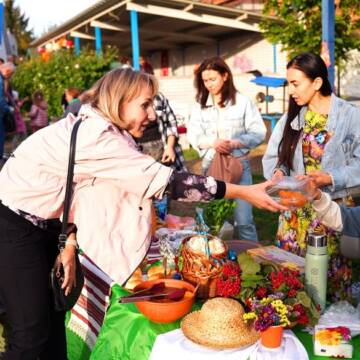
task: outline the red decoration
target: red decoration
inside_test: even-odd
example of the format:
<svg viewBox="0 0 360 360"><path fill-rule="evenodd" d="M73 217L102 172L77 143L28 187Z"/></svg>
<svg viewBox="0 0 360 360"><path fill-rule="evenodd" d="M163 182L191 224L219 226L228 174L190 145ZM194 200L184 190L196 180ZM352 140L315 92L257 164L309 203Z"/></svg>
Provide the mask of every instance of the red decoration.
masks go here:
<svg viewBox="0 0 360 360"><path fill-rule="evenodd" d="M66 47L69 48L73 47L74 45L73 41L71 40L67 40L66 43Z"/></svg>
<svg viewBox="0 0 360 360"><path fill-rule="evenodd" d="M169 54L167 50L163 50L162 52L161 50L161 75L164 76L169 76Z"/></svg>
<svg viewBox="0 0 360 360"><path fill-rule="evenodd" d="M179 134L183 134L187 133L187 129L185 125L179 125L177 128Z"/></svg>
<svg viewBox="0 0 360 360"><path fill-rule="evenodd" d="M46 51L44 47L38 47L37 50L38 53L41 54L45 53L45 51Z"/></svg>

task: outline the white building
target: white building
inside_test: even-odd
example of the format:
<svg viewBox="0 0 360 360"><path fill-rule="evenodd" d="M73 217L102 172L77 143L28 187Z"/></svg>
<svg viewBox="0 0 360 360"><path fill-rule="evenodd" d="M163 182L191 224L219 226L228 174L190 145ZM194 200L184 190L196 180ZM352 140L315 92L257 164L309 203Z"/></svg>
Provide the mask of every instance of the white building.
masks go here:
<svg viewBox="0 0 360 360"><path fill-rule="evenodd" d="M118 47L120 55L132 57L138 54L144 55L153 66L160 83L160 89L169 99L176 113L187 119L194 100L193 75L194 68L206 57L218 55L224 58L233 72L236 84L239 90L253 99L259 91L265 92L265 88L258 86L249 81L255 77L247 72L256 70L265 75L276 76L285 76L286 54L280 51L280 46L274 46L264 39L258 25L263 17L259 12L261 1L255 0L230 1L222 0L203 1L181 0L102 0L33 42L32 47L43 47L64 38L73 38L77 52L84 46L91 46L99 51L108 44ZM268 91L276 100L269 105L269 112L281 112L283 108L283 90L279 88ZM240 8L208 4L210 2L230 5L236 3L241 4ZM260 109L265 112L265 104L259 104ZM136 17L138 26L131 19L132 15ZM272 21L279 21L273 17Z"/></svg>

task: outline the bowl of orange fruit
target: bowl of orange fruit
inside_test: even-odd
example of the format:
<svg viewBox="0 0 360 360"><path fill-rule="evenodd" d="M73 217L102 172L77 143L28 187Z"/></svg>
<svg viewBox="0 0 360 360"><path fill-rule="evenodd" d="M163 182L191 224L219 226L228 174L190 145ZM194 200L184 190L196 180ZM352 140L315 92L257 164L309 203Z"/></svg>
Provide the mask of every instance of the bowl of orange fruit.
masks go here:
<svg viewBox="0 0 360 360"><path fill-rule="evenodd" d="M284 176L276 181L275 185L274 185L267 190L268 194L275 200L282 205L286 206L291 210L302 207L311 200L309 184L309 179L298 179L294 177Z"/></svg>

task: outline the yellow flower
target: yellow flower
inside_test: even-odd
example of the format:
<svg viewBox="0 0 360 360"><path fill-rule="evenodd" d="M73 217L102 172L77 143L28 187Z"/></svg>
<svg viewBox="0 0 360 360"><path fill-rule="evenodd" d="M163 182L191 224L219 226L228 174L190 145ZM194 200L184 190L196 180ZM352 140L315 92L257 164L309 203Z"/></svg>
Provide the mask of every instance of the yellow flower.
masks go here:
<svg viewBox="0 0 360 360"><path fill-rule="evenodd" d="M315 333L315 339L319 341L321 345L339 345L341 341L342 338L340 333L339 332L327 330L325 329L326 330L321 330Z"/></svg>
<svg viewBox="0 0 360 360"><path fill-rule="evenodd" d="M243 319L246 321L252 320L257 318L256 314L253 312L249 312L251 313L247 313L243 314Z"/></svg>
<svg viewBox="0 0 360 360"><path fill-rule="evenodd" d="M264 298L260 300L260 303L264 305L266 305L272 301L272 299L270 298Z"/></svg>

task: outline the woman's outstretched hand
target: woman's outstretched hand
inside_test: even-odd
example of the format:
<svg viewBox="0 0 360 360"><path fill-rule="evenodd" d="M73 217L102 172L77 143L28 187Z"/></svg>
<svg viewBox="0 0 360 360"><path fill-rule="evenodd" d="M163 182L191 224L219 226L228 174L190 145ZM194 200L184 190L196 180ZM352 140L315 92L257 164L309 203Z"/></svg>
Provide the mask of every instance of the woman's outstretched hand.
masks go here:
<svg viewBox="0 0 360 360"><path fill-rule="evenodd" d="M267 194L266 190L271 186L276 183L270 180L259 184L246 186L237 185L226 183L226 191L225 198L236 198L244 200L250 203L257 208L269 210L273 212L290 210L288 208L280 204L274 200Z"/></svg>

